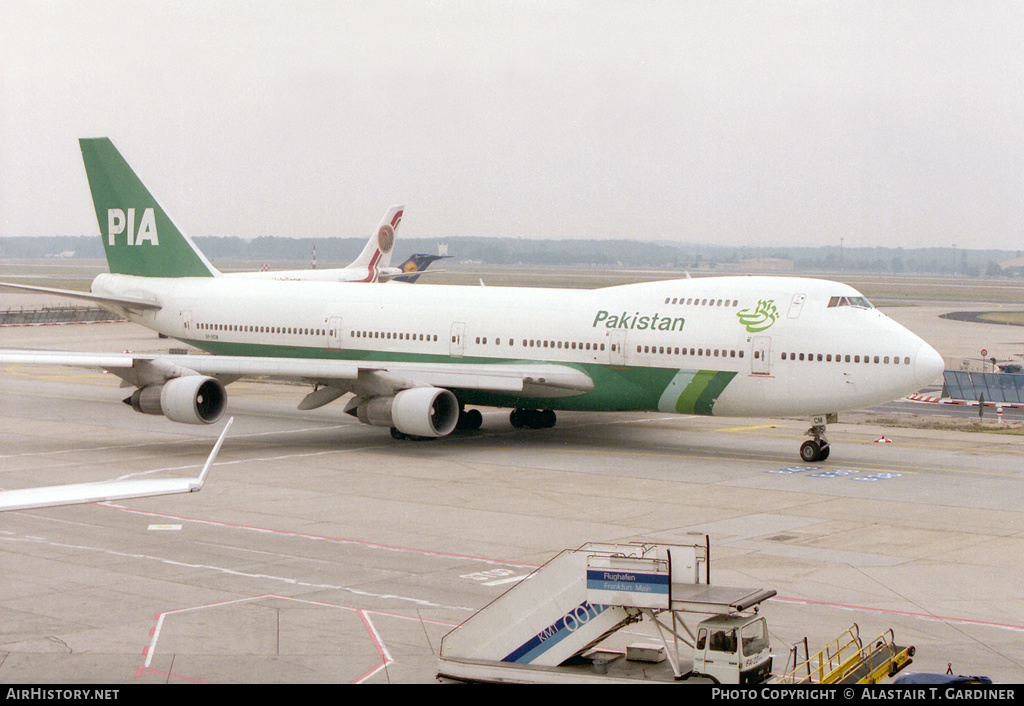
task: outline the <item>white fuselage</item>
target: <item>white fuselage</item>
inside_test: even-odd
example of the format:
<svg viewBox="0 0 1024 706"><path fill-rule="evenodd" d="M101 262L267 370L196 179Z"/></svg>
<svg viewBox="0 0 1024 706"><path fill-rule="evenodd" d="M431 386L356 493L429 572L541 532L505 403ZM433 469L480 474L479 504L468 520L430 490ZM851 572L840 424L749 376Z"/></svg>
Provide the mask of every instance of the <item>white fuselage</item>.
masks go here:
<svg viewBox="0 0 1024 706"><path fill-rule="evenodd" d="M596 383L593 392L546 402L553 409L643 409L732 416L808 416L857 409L899 398L932 383L943 371L941 356L925 342L871 306L850 286L816 279L773 277L722 277L653 282L589 290L425 285L403 286L235 279L222 277L166 279L103 274L93 283L93 293L154 299L163 305L159 311L128 315L142 325L218 354L315 358L430 361L452 365L514 361L559 363L585 370ZM504 395L466 394L469 403L515 406L529 403Z"/></svg>

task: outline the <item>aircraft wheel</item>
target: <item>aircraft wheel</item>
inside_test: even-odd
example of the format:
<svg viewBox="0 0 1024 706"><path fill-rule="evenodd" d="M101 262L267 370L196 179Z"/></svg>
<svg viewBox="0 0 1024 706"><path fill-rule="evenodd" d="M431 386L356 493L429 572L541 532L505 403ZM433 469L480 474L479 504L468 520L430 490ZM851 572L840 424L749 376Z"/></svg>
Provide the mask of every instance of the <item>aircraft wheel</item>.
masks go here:
<svg viewBox="0 0 1024 706"><path fill-rule="evenodd" d="M516 408L510 413L510 422L514 428L542 429L553 427L556 422L556 416L554 410L540 410Z"/></svg>
<svg viewBox="0 0 1024 706"><path fill-rule="evenodd" d="M480 429L482 422L482 414L478 409L464 410L460 415L457 425L458 430L471 431Z"/></svg>
<svg viewBox="0 0 1024 706"><path fill-rule="evenodd" d="M825 461L829 456L830 450L830 446L826 444L821 447L819 454L818 461Z"/></svg>
<svg viewBox="0 0 1024 706"><path fill-rule="evenodd" d="M803 443L800 448L800 455L802 460L809 463L820 460L821 454L821 449L818 443L812 440L808 440Z"/></svg>

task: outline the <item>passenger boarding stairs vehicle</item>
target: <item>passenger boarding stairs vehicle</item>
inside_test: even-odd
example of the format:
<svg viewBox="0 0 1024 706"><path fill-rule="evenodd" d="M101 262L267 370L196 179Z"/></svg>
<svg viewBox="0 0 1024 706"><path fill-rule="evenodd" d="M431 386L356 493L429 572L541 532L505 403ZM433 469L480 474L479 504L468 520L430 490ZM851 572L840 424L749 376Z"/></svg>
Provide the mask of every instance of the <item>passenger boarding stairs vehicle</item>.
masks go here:
<svg viewBox="0 0 1024 706"><path fill-rule="evenodd" d="M769 678L771 664L767 623L757 612L758 604L776 594L771 590L709 586L708 544L698 545L609 544L593 543L561 553L443 638L438 675L442 679L473 682L560 683L667 681L691 678L724 683L757 683ZM624 652L606 649L603 643L621 629L645 619L653 621L661 643L629 645ZM685 622L686 615L710 615L692 630Z"/></svg>
<svg viewBox="0 0 1024 706"><path fill-rule="evenodd" d="M759 611L760 604L777 594L774 590L710 585L709 544L706 536L704 544L684 545L587 543L578 549L563 551L442 638L437 677L441 680L494 683L621 683L654 682L753 684L774 681L768 624ZM883 638L872 642L874 649L865 649L854 628L847 639L839 638L820 653L797 665L796 648L790 652L794 670L781 678L788 683L872 683L908 665L914 648L897 648ZM626 627L647 620L653 625L658 638L633 643ZM830 680L853 678L853 682Z"/></svg>

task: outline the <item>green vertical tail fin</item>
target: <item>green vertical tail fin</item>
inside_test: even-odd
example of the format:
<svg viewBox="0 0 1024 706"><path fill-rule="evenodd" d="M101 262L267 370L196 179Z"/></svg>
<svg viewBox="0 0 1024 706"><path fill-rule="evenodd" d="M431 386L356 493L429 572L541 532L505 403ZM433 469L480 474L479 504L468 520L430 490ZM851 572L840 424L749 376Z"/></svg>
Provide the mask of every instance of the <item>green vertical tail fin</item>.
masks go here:
<svg viewBox="0 0 1024 706"><path fill-rule="evenodd" d="M110 272L147 277L211 277L220 274L188 237L180 232L132 170L108 138L80 139L80 145Z"/></svg>

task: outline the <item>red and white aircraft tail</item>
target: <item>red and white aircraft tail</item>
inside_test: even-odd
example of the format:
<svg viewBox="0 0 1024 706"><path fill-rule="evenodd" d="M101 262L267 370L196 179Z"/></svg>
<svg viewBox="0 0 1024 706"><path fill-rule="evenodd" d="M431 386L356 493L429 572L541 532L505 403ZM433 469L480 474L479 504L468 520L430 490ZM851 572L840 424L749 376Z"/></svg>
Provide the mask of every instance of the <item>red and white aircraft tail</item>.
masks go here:
<svg viewBox="0 0 1024 706"><path fill-rule="evenodd" d="M380 282L405 273L402 269L390 266L398 226L402 218L404 205L393 205L387 211L371 235L359 256L351 263L343 268L243 272L224 274L229 277L248 279L265 279L290 281Z"/></svg>

